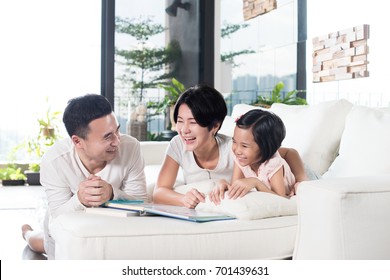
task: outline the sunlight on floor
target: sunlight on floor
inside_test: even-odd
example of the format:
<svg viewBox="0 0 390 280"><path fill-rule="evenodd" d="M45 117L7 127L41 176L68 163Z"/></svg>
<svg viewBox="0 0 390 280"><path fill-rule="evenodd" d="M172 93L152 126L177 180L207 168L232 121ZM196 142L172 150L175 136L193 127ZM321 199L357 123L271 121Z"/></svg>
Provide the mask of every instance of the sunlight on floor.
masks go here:
<svg viewBox="0 0 390 280"><path fill-rule="evenodd" d="M0 187L0 218L1 224L0 237L0 259L5 260L38 259L45 259L44 256L36 254L29 249L21 234L21 226L26 223L28 223L34 228L41 230L45 211L44 193L43 188L34 186L35 187Z"/></svg>

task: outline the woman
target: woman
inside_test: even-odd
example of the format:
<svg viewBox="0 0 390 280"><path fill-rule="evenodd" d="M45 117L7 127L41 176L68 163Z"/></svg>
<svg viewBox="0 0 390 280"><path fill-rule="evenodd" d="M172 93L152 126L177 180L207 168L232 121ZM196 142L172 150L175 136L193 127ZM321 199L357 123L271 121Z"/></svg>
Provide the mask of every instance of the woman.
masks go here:
<svg viewBox="0 0 390 280"><path fill-rule="evenodd" d="M231 138L227 136L217 134L227 113L227 108L222 94L210 86L204 85L199 85L187 89L180 97L175 105L174 114L174 119L178 133L171 141L167 150L166 155L159 174L153 196L154 203L184 206L190 208L195 208L198 203L205 201L205 195L195 188L193 188L184 194L177 193L173 187L176 181L177 175L180 167L182 168L185 182L187 184L203 181L208 179L213 180L223 180L230 181L233 171L234 161L231 155ZM305 173L302 161L296 151L291 149L280 148L279 151L289 164L297 180L301 181L305 179Z"/></svg>

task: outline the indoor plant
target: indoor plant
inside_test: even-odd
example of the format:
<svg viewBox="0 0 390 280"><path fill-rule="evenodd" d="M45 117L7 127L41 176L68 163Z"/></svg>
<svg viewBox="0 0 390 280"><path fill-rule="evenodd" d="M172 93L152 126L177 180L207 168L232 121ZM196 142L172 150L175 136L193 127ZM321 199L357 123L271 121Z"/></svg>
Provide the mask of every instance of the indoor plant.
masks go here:
<svg viewBox="0 0 390 280"><path fill-rule="evenodd" d="M40 166L39 162L46 151L50 146L52 146L59 137L59 124L61 112L57 111L52 111L50 106L47 104L47 109L43 115L37 118L38 128L37 133L34 137L30 137L17 148L23 147L27 152L32 159L29 165L28 170L24 171L27 177L27 183L30 185L40 185L40 175L39 177ZM48 103L48 99L46 97L46 103Z"/></svg>
<svg viewBox="0 0 390 280"><path fill-rule="evenodd" d="M23 173L20 167L17 167L16 164L8 164L7 167L0 169L0 180L2 181L2 185L4 186L19 185L24 185L25 183L26 177Z"/></svg>
<svg viewBox="0 0 390 280"><path fill-rule="evenodd" d="M165 84L161 84L158 86L166 91L164 98L160 101L156 102L149 102L147 107L156 109L156 113L160 114L165 112L168 117L169 115L169 121L167 126L167 130L176 131L175 124L173 117L174 107L177 101L180 96L186 89L184 85L175 78L171 78L171 83L167 85Z"/></svg>
<svg viewBox="0 0 390 280"><path fill-rule="evenodd" d="M286 93L286 95L282 98L281 92L284 87L284 82L280 82L276 84L271 93L270 96L258 96L257 99L252 105L260 106L263 107L268 108L274 103L281 103L291 105L307 105L307 101L304 99L297 96L296 96L299 92L303 92L302 91L294 90L291 91Z"/></svg>

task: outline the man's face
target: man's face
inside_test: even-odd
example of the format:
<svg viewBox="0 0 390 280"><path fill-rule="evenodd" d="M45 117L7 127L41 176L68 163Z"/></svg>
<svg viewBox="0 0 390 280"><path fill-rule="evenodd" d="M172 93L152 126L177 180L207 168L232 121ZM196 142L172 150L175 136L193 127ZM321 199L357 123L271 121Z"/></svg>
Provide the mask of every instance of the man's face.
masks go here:
<svg viewBox="0 0 390 280"><path fill-rule="evenodd" d="M113 113L94 120L89 124L89 131L85 139L80 139L81 142L82 152L84 154L84 158L88 161L97 163L102 162L109 162L113 160L117 155L120 142L119 126L115 116Z"/></svg>

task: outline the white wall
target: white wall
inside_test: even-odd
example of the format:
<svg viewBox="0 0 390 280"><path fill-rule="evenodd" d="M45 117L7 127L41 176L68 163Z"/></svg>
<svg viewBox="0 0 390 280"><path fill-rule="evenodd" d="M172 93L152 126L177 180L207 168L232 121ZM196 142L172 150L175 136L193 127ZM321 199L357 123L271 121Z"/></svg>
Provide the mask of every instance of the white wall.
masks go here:
<svg viewBox="0 0 390 280"><path fill-rule="evenodd" d="M344 1L334 0L320 1L308 0L308 17L307 21L308 27L307 54L307 97L309 104L315 104L326 100L339 99L344 98L355 104L377 107L388 107L390 104L390 95L387 82L389 78L388 77L389 54L387 45L390 22L388 11L383 5L384 1L342 0ZM312 83L312 39L315 37L325 35L329 33L361 25L370 24L370 37L368 41L369 50L368 59L368 69L370 76L366 78L362 78L332 82L316 83Z"/></svg>

